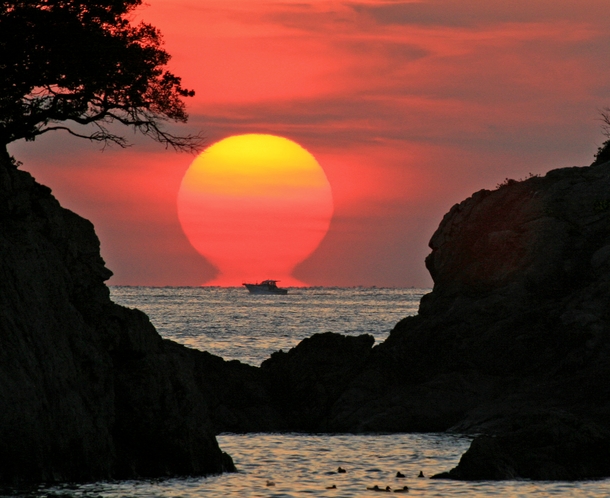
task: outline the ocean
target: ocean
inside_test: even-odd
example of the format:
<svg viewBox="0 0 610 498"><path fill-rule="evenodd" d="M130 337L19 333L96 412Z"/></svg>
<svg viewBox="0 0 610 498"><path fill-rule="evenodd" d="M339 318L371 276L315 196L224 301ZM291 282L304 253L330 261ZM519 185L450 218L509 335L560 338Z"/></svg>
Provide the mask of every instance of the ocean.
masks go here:
<svg viewBox="0 0 610 498"><path fill-rule="evenodd" d="M378 495L367 488L377 486L394 490L408 487L409 496L527 497L570 496L605 497L610 496L610 479L574 482L491 481L463 482L417 478L420 471L427 477L454 467L470 443L472 437L458 434L272 434L222 434L217 437L221 448L232 456L238 469L238 473L204 477L94 483L83 485L44 486L29 496L105 498L134 497L190 498L199 497L353 497ZM416 314L421 298L429 289L359 288L294 288L285 296L250 295L244 288L183 288L111 287L111 296L116 303L145 311L162 336L194 348L205 350L229 360L237 360L257 366L275 351L282 349L286 351L314 333L333 331L349 335L372 334L377 344L385 339L396 322L406 316ZM397 471L403 473L406 478L396 478ZM337 473L338 466L344 468L346 473Z"/></svg>
<svg viewBox="0 0 610 498"><path fill-rule="evenodd" d="M349 335L372 334L378 343L384 340L393 326L403 317L416 314L421 296L430 291L425 289L331 288L294 288L286 295L252 295L244 288L220 288L216 287L184 288L111 287L111 298L120 305L139 309L147 314L161 335L193 348L204 350L228 360L236 360L257 366L274 352L281 349L285 351L297 345L301 340L314 334L331 331Z"/></svg>

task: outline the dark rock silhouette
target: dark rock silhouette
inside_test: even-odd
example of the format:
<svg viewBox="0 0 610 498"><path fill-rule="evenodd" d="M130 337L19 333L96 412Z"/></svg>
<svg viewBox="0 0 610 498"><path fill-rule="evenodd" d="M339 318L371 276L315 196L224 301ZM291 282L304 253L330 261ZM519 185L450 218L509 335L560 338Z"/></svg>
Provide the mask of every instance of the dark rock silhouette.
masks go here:
<svg viewBox="0 0 610 498"><path fill-rule="evenodd" d="M352 337L331 333L322 333L306 339L286 353L281 351L274 353L262 363L261 369L267 376L268 388L276 403L276 409L289 421L291 430L320 432L329 430L328 414L330 409L347 387L350 382L367 360L374 342L374 337L370 335Z"/></svg>
<svg viewBox="0 0 610 498"><path fill-rule="evenodd" d="M90 223L60 206L47 189L13 166L7 154L0 157L0 399L0 479L1 483L209 473L232 469L232 462L217 446L215 432L290 431L341 432L390 431L450 431L488 434L475 440L458 467L444 477L467 479L527 477L538 479L576 479L609 475L610 373L610 163L550 171L546 176L506 182L495 191L481 191L449 210L430 242L432 252L425 262L434 280L434 290L422 299L418 315L401 320L384 343L373 347L372 336L348 337L331 333L314 335L287 352L276 352L258 368L190 349L161 338L143 313L112 304L104 282L110 275L99 254L99 243Z"/></svg>
<svg viewBox="0 0 610 498"><path fill-rule="evenodd" d="M220 450L215 439L206 401L196 381L199 367L193 354L185 348L163 340L143 313L118 306L111 302L104 282L111 274L100 257L99 244L91 223L59 205L48 188L36 183L28 173L18 170L6 153L0 154L0 383L0 483L11 484L30 482L213 473L234 469L231 459Z"/></svg>
<svg viewBox="0 0 610 498"><path fill-rule="evenodd" d="M260 368L265 373L276 372L263 380L275 407L292 429L337 432L390 431L446 431L503 434L505 439L477 439L465 462L479 455L490 466L503 467L491 457L506 454L516 459L511 471L480 474L464 470L464 465L454 474L466 479L476 475L566 479L608 475L608 456L599 448L610 425L610 187L610 163L550 171L546 176L506 182L495 191L481 191L451 209L430 241L432 252L425 262L434 280L434 290L422 299L418 315L400 321L385 342L373 348L361 337L358 348L350 349L334 336L310 338L289 352L275 355ZM552 451L543 450L542 440L555 429L562 435L553 440ZM596 437L580 438L578 427L599 427ZM559 411L574 422L559 426L550 415ZM529 448L536 457L518 461L519 448ZM532 421L546 414L547 425L532 425ZM327 354L330 343L345 352ZM571 458L579 458L573 469L563 464Z"/></svg>
<svg viewBox="0 0 610 498"><path fill-rule="evenodd" d="M434 280L434 291L423 298L418 315L401 320L384 343L374 348L367 363L349 387L350 396L342 396L332 408L334 429L429 431L452 429L463 432L510 430L511 419L534 410L559 408L607 426L610 412L610 238L610 163L592 167L559 169L521 182L511 181L494 191L481 191L451 209L432 238L432 252L425 262Z"/></svg>
<svg viewBox="0 0 610 498"><path fill-rule="evenodd" d="M400 321L385 342L372 348L371 337L345 338L333 333L313 336L286 353L276 353L258 369L248 370L249 384L243 386L254 405L263 406L268 399L267 417L256 417L258 430L297 430L339 432L391 431L448 431L503 435L495 439L477 438L464 463L450 475L465 479L522 477L564 479L609 475L607 455L602 449L610 423L610 181L610 162L589 167L552 170L546 176L506 182L495 191L481 191L451 209L430 241L432 252L425 262L434 280L434 290L422 299L418 315ZM233 414L234 428L249 431L250 424L234 401L225 400L222 409ZM238 389L236 367L226 364L224 368L234 368L232 392ZM543 445L550 434L556 434L547 450ZM579 433L582 427L592 428L586 437ZM487 465L487 470L476 469L477 460ZM574 458L574 468L565 464ZM510 470L503 462L511 460Z"/></svg>
<svg viewBox="0 0 610 498"><path fill-rule="evenodd" d="M503 435L497 438L478 438L451 476L466 479L526 477L537 479L577 479L610 475L609 445L610 404L610 162L583 168L565 168L520 182L508 181L495 191L481 191L451 209L430 241L432 252L425 262L434 280L434 291L423 298L418 315L401 320L384 343L374 348L361 374L350 384L350 397L342 396L333 407L335 429L480 432ZM563 425L548 415L559 411L573 421ZM532 422L547 413L546 424Z"/></svg>
<svg viewBox="0 0 610 498"><path fill-rule="evenodd" d="M466 453L462 457L457 467L446 473L436 475L431 478L443 478L459 480L501 480L523 478L542 480L569 480L602 478L610 475L610 432L596 425L559 413L542 413L519 421L524 425L520 429L496 436L477 436Z"/></svg>
<svg viewBox="0 0 610 498"><path fill-rule="evenodd" d="M263 432L291 430L293 426L276 407L280 402L272 397L270 385L274 382L260 368L244 364L236 360L226 361L219 357L206 352L194 350L188 350L196 362L196 381L200 391L208 404L213 428L215 433L226 432L243 433L248 432ZM171 343L173 347L182 347L175 344Z"/></svg>

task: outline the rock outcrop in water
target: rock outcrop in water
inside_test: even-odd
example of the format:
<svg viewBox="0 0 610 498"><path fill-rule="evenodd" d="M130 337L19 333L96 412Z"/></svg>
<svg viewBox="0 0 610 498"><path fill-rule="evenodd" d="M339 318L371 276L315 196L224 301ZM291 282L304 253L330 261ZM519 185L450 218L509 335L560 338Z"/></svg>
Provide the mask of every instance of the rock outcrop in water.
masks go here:
<svg viewBox="0 0 610 498"><path fill-rule="evenodd" d="M0 483L13 484L26 482L160 476L176 474L208 474L233 469L232 461L218 447L208 411L208 403L197 381L200 366L191 350L162 339L143 313L121 307L111 302L104 282L111 274L100 257L99 244L91 223L59 205L49 189L35 182L30 175L16 168L5 151L0 151L0 406Z"/></svg>
<svg viewBox="0 0 610 498"><path fill-rule="evenodd" d="M365 364L370 354L375 338L371 335L364 335L353 337L330 333L314 335L304 340L288 352L277 352L262 363L261 368L267 376L268 389L275 401L275 408L286 420L290 421L289 428L293 430L312 432L321 432L328 431L331 423L328 419L330 409L347 388L351 380Z"/></svg>
<svg viewBox="0 0 610 498"><path fill-rule="evenodd" d="M610 475L610 432L600 426L560 413L550 413L542 412L519 420L524 425L519 429L495 436L486 435L478 436L474 439L469 449L462 457L457 467L446 473L435 475L435 479L474 480L504 480L522 478L541 480L577 480L602 478Z"/></svg>

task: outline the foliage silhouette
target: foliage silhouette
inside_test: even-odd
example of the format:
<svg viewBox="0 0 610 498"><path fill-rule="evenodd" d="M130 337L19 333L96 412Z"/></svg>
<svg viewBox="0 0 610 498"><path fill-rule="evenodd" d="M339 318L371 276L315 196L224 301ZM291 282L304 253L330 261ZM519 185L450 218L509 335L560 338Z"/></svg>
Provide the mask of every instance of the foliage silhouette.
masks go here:
<svg viewBox="0 0 610 498"><path fill-rule="evenodd" d="M600 111L601 118L602 124L602 132L607 139L598 149L597 153L595 155L595 160L593 164L600 164L605 162L610 161L610 107L606 107Z"/></svg>
<svg viewBox="0 0 610 498"><path fill-rule="evenodd" d="M113 143L125 148L129 141L109 127L113 123L121 123L165 145L180 150L197 151L203 141L199 135L177 136L165 130L162 125L167 121L187 122L183 98L193 96L195 92L182 88L181 79L164 68L171 57L162 48L160 31L148 24L132 25L130 15L143 0L44 0L0 1L0 145L4 146L18 139L33 140L39 135L56 130L64 130L76 136L105 144Z"/></svg>

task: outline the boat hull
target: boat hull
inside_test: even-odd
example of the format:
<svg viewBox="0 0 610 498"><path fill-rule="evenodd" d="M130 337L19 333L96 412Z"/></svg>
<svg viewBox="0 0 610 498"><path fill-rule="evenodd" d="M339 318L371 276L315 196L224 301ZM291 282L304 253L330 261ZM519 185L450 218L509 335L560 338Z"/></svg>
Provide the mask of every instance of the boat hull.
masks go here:
<svg viewBox="0 0 610 498"><path fill-rule="evenodd" d="M244 284L250 293L255 294L265 294L286 295L289 291L286 289L275 287L275 288L263 285L257 284Z"/></svg>

